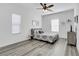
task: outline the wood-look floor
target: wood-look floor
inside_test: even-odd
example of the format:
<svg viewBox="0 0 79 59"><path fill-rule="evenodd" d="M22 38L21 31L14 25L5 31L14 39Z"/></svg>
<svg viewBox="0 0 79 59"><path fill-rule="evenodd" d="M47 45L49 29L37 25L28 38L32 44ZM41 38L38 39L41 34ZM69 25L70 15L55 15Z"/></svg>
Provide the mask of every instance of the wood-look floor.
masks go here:
<svg viewBox="0 0 79 59"><path fill-rule="evenodd" d="M13 46L12 48L10 47L3 49L2 48L2 53L0 49L0 56L78 56L79 55L76 47L72 46L68 46L67 43L66 39L60 39L53 44L48 43L36 40L29 40L19 44L15 47Z"/></svg>

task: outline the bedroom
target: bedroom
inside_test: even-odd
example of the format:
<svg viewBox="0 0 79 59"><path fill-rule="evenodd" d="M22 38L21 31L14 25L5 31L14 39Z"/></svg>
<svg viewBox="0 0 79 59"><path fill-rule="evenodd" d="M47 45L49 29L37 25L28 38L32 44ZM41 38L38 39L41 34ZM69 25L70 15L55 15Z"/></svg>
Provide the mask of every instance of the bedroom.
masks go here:
<svg viewBox="0 0 79 59"><path fill-rule="evenodd" d="M11 56L9 55L15 56L19 56L21 55L26 56L30 55L28 56L43 56L41 55L46 56L46 55L49 56L56 56L73 55L78 55L79 45L78 46L79 42L78 38L79 32L77 27L77 31L76 31L75 27L79 25L77 24L76 26L74 23L74 17L78 16L79 15L78 11L79 13L79 4L77 3L50 3L46 4L49 5L53 4L55 6L49 9L53 10L53 12L41 10L40 10L36 8L41 8L41 7L40 3L4 3L0 4L0 28L1 26L0 31L0 36L1 34L0 41L0 55L7 56L7 55ZM76 39L77 37L77 43L75 42L76 43L76 47L72 46L67 46L67 32L68 32L72 31L70 32L74 31L75 33L77 32ZM34 38L36 39L38 40L33 40L33 39L36 34L37 36ZM37 35L38 32L42 34ZM31 38L32 38L32 40L27 40ZM50 42L55 42L51 44ZM36 32L36 33L34 32L35 30ZM47 42L42 42L45 41ZM70 26L71 25L73 26ZM32 29L34 30L31 30ZM68 51L70 52L67 52ZM71 52L72 51L74 52Z"/></svg>

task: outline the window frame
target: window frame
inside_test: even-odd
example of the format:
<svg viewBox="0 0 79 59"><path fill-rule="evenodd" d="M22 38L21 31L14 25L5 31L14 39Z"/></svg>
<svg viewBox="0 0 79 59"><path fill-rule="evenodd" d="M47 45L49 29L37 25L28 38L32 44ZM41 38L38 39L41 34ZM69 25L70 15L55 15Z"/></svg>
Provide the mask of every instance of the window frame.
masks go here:
<svg viewBox="0 0 79 59"><path fill-rule="evenodd" d="M59 32L59 19L53 19L51 20L51 30L52 32ZM56 24L56 20L57 20L57 22L58 24ZM52 22L55 24L53 25ZM56 30L55 28L57 28ZM54 21L54 22L53 22ZM54 26L54 27L53 27Z"/></svg>
<svg viewBox="0 0 79 59"><path fill-rule="evenodd" d="M21 32L21 16L17 14L12 14L12 34L17 34ZM17 20L17 21L16 22L16 20Z"/></svg>

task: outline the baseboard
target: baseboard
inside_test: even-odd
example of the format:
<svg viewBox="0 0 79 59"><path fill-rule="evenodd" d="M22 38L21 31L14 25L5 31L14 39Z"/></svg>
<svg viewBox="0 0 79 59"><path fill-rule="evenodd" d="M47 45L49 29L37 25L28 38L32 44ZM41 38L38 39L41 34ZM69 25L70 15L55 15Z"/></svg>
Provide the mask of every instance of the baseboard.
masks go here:
<svg viewBox="0 0 79 59"><path fill-rule="evenodd" d="M68 38L58 38L61 39L65 39L66 40Z"/></svg>

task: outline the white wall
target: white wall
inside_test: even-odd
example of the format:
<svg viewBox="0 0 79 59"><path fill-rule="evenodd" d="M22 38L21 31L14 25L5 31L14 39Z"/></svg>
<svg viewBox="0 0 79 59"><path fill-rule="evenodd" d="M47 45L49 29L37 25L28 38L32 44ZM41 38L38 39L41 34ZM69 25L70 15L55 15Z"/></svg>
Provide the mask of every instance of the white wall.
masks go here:
<svg viewBox="0 0 79 59"><path fill-rule="evenodd" d="M51 32L51 22L50 21L54 19L59 19L59 34L60 38L67 38L67 32L70 31L70 26L68 25L71 25L67 23L68 18L69 19L73 20L74 14L74 9L72 9L70 10L64 11L52 14L47 15L43 15L42 18L42 27L45 32ZM60 23L65 22L65 24L63 25Z"/></svg>
<svg viewBox="0 0 79 59"><path fill-rule="evenodd" d="M75 6L75 15L78 15L78 19L77 30L77 48L79 53L79 6L78 2Z"/></svg>
<svg viewBox="0 0 79 59"><path fill-rule="evenodd" d="M39 17L39 13L37 11L33 11L35 10L31 8L30 10L30 6L29 8L30 4L24 4L27 6L25 7L21 4L0 4L0 47L1 47L11 44L25 40L29 39L28 38L29 33L30 35L30 29L32 26L32 20L35 19L39 20L39 23L41 19L41 14ZM21 27L21 33L17 34L12 34L11 32L11 28L12 22L11 24L12 16L11 16L13 13L21 15L22 20L21 18L22 22ZM38 28L39 27L41 27L41 24L39 24Z"/></svg>

